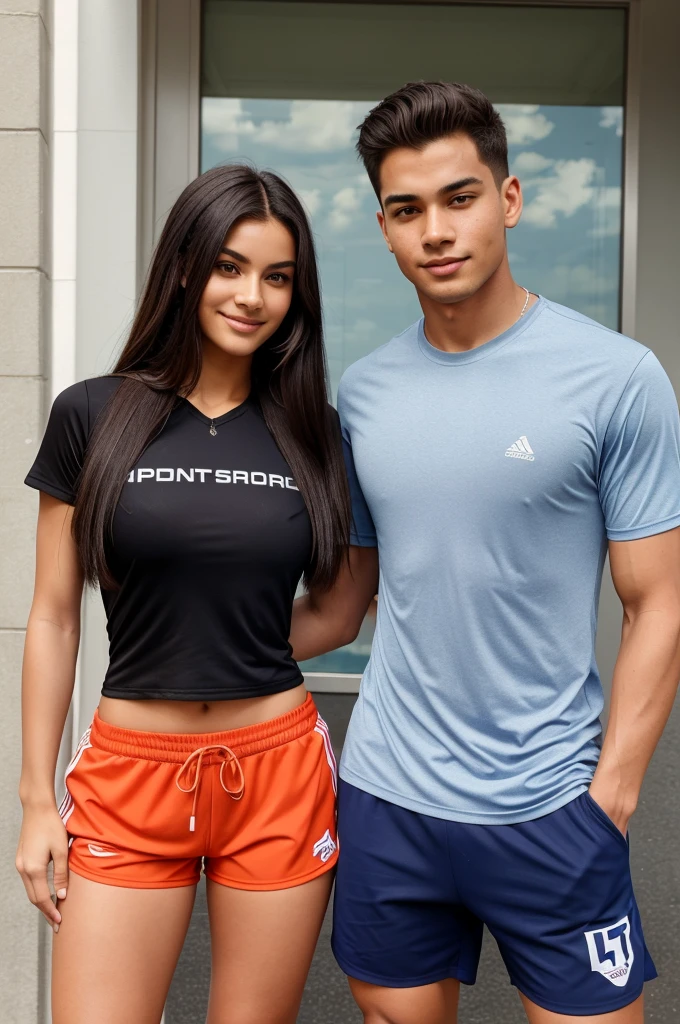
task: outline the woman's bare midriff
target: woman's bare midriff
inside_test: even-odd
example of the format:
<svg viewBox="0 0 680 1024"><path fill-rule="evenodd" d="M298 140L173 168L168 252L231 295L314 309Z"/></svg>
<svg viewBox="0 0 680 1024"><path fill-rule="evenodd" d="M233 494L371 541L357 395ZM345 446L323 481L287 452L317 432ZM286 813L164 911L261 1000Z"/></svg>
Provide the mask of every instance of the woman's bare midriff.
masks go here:
<svg viewBox="0 0 680 1024"><path fill-rule="evenodd" d="M99 715L102 721L121 728L157 733L205 733L226 731L261 723L278 717L298 707L305 701L307 692L303 683L293 689L267 696L244 699L207 702L156 700L131 700L102 697L99 704Z"/></svg>

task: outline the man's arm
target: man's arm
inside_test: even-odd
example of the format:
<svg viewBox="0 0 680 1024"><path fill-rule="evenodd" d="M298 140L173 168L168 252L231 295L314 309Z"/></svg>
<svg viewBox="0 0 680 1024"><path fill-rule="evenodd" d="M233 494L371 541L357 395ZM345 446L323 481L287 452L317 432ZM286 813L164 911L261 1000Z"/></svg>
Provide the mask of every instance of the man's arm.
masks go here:
<svg viewBox="0 0 680 1024"><path fill-rule="evenodd" d="M644 775L671 711L680 678L680 527L652 537L608 544L613 582L623 605L624 614L621 644L614 672L609 720L599 762L591 787L591 794L624 834L636 806Z"/></svg>
<svg viewBox="0 0 680 1024"><path fill-rule="evenodd" d="M377 592L378 582L378 551L376 547L350 546L348 557L334 586L326 592L314 591L294 601L290 641L295 659L300 662L323 654L352 642L356 637L369 606Z"/></svg>

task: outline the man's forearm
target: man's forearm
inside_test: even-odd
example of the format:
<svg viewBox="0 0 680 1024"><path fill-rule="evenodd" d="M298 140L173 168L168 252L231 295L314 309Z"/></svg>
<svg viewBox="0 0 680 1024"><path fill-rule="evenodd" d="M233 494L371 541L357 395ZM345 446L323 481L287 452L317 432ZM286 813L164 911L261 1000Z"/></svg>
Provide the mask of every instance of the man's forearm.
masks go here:
<svg viewBox="0 0 680 1024"><path fill-rule="evenodd" d="M591 788L592 794L624 832L630 816L635 809L645 773L673 706L680 676L680 608L646 609L626 618L621 645L614 672L609 720L599 763Z"/></svg>

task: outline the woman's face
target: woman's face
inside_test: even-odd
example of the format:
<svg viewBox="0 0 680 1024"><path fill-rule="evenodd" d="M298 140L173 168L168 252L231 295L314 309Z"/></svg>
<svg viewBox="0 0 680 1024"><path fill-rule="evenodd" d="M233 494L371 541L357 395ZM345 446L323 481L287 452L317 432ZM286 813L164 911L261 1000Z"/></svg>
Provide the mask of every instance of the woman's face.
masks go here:
<svg viewBox="0 0 680 1024"><path fill-rule="evenodd" d="M293 236L285 226L273 218L265 220L248 219L238 223L228 235L201 297L198 310L199 323L205 341L232 356L249 356L275 333L288 311L292 300L296 253Z"/></svg>

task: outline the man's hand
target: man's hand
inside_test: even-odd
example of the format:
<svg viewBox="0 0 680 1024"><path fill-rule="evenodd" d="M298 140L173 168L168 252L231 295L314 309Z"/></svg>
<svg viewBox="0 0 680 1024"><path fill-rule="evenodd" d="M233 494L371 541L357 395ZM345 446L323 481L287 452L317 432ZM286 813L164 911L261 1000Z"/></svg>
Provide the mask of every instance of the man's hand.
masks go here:
<svg viewBox="0 0 680 1024"><path fill-rule="evenodd" d="M630 809L618 797L618 790L616 786L607 787L603 779L596 774L589 790L590 795L625 838L628 832L629 821L635 808ZM613 803L610 798L613 793L614 797Z"/></svg>

